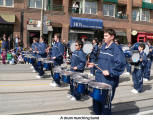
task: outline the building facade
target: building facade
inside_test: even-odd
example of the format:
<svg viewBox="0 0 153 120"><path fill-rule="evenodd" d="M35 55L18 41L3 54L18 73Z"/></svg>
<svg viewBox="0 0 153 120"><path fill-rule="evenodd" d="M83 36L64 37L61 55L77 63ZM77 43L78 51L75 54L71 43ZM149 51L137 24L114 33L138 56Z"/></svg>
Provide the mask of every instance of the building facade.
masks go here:
<svg viewBox="0 0 153 120"><path fill-rule="evenodd" d="M85 39L90 40L94 37L98 37L99 39L103 39L103 30L107 28L114 28L117 34L117 38L123 43L131 42L135 43L137 39L137 34L140 32L153 33L153 0L46 0L42 3L43 0L0 0L0 36L5 33L6 34L13 37L17 34L21 39L23 43L24 47L28 47L32 42L32 37L40 37L41 15L41 9L44 4L44 32L48 42L50 42L54 33L61 33L61 39L66 41L80 39L84 38Z"/></svg>

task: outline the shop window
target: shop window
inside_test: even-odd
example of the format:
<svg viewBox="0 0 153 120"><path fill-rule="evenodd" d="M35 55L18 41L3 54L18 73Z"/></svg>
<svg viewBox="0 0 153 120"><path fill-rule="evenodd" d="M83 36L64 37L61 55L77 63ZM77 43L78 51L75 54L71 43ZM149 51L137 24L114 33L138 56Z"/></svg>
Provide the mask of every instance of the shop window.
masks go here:
<svg viewBox="0 0 153 120"><path fill-rule="evenodd" d="M11 7L15 6L14 5L14 0L0 0L0 6Z"/></svg>
<svg viewBox="0 0 153 120"><path fill-rule="evenodd" d="M38 9L42 8L42 0L29 0L29 7L32 8L40 8Z"/></svg>
<svg viewBox="0 0 153 120"><path fill-rule="evenodd" d="M108 16L115 17L115 4L103 4L103 14L104 16Z"/></svg>

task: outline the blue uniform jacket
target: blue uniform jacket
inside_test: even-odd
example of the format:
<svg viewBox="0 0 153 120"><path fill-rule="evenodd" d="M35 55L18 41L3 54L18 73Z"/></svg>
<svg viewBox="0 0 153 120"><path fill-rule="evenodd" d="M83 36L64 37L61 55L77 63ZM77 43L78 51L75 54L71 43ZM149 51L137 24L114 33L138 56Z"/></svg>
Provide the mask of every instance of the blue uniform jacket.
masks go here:
<svg viewBox="0 0 153 120"><path fill-rule="evenodd" d="M55 42L53 45L52 50L51 48L50 56L52 57L56 57L56 59L54 61L55 65L58 64L62 64L63 60L64 50L64 45L60 42Z"/></svg>
<svg viewBox="0 0 153 120"><path fill-rule="evenodd" d="M140 53L140 60L142 57L142 61L140 63L139 61L139 66L143 69L146 67L147 59L146 53L144 53L144 51Z"/></svg>
<svg viewBox="0 0 153 120"><path fill-rule="evenodd" d="M151 46L150 45L149 50L152 49L152 52L149 51L149 54L147 56L152 62L153 60L153 46Z"/></svg>
<svg viewBox="0 0 153 120"><path fill-rule="evenodd" d="M80 50L75 50L72 55L71 59L70 63L71 62L71 71L75 71L72 69L73 67L77 67L76 73L77 72L83 72L86 64L86 56L82 49Z"/></svg>
<svg viewBox="0 0 153 120"><path fill-rule="evenodd" d="M93 46L93 49L90 55L90 62L95 62L96 58L97 60L98 50L98 45L97 44Z"/></svg>
<svg viewBox="0 0 153 120"><path fill-rule="evenodd" d="M39 43L37 42L34 43L33 42L31 47L33 51L37 51L38 49L38 47Z"/></svg>
<svg viewBox="0 0 153 120"><path fill-rule="evenodd" d="M39 51L38 55L40 55L42 57L46 57L46 51L45 51L47 47L47 46L44 42L40 43L42 42L38 43L37 50Z"/></svg>
<svg viewBox="0 0 153 120"><path fill-rule="evenodd" d="M126 63L125 57L123 51L121 51L119 47L114 43L113 43L107 48L106 49L106 44L104 44L100 50L100 53L98 57L98 62L97 62L99 67L103 70L108 70L110 75L108 76L104 76L100 70L98 69L97 68L96 75L96 81L101 82L103 82L109 84L109 85L117 87L119 82L119 76L123 73L125 69Z"/></svg>

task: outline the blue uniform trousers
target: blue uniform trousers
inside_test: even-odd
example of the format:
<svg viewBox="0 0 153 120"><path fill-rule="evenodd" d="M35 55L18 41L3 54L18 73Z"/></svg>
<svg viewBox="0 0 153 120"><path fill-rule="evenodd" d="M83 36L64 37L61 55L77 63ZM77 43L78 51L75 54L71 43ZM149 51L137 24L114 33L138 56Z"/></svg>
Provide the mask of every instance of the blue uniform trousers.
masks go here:
<svg viewBox="0 0 153 120"><path fill-rule="evenodd" d="M139 92L141 92L143 87L143 76L144 70L140 69L134 68L134 70L132 74L132 77L134 85L134 89L135 89Z"/></svg>
<svg viewBox="0 0 153 120"><path fill-rule="evenodd" d="M146 66L145 70L144 71L144 78L147 78L149 80L150 79L150 75L152 62L151 60L148 60Z"/></svg>
<svg viewBox="0 0 153 120"><path fill-rule="evenodd" d="M127 72L131 73L131 65L127 62L126 61L126 66Z"/></svg>

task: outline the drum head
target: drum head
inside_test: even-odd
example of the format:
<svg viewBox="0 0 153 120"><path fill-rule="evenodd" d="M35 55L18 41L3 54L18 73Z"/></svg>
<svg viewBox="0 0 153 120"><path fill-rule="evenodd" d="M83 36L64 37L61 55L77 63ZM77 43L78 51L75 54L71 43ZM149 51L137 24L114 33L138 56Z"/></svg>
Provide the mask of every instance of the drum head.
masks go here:
<svg viewBox="0 0 153 120"><path fill-rule="evenodd" d="M61 67L58 66L58 67L53 68L53 72L57 73L61 73L62 70Z"/></svg>
<svg viewBox="0 0 153 120"><path fill-rule="evenodd" d="M92 43L88 42L86 42L83 47L83 49L84 53L88 54L92 52L93 48L93 47Z"/></svg>
<svg viewBox="0 0 153 120"><path fill-rule="evenodd" d="M105 83L97 82L89 82L89 84L88 85L94 88L101 89L109 89L109 90L113 88L109 85Z"/></svg>
<svg viewBox="0 0 153 120"><path fill-rule="evenodd" d="M140 59L140 55L138 51L137 52L133 52L132 57L132 62L138 62Z"/></svg>
<svg viewBox="0 0 153 120"><path fill-rule="evenodd" d="M73 53L76 49L75 48L75 42L72 42L70 46L70 49Z"/></svg>
<svg viewBox="0 0 153 120"><path fill-rule="evenodd" d="M73 74L73 72L71 71L62 71L62 73L60 74L67 76L69 76Z"/></svg>
<svg viewBox="0 0 153 120"><path fill-rule="evenodd" d="M147 56L149 53L149 47L146 43L145 45L145 47L144 51L146 54Z"/></svg>
<svg viewBox="0 0 153 120"><path fill-rule="evenodd" d="M78 80L77 78L73 80L78 83L87 84L93 80L87 79L83 79L85 78L79 79Z"/></svg>
<svg viewBox="0 0 153 120"><path fill-rule="evenodd" d="M125 51L129 50L129 47L127 45L123 45L122 48L123 51Z"/></svg>

